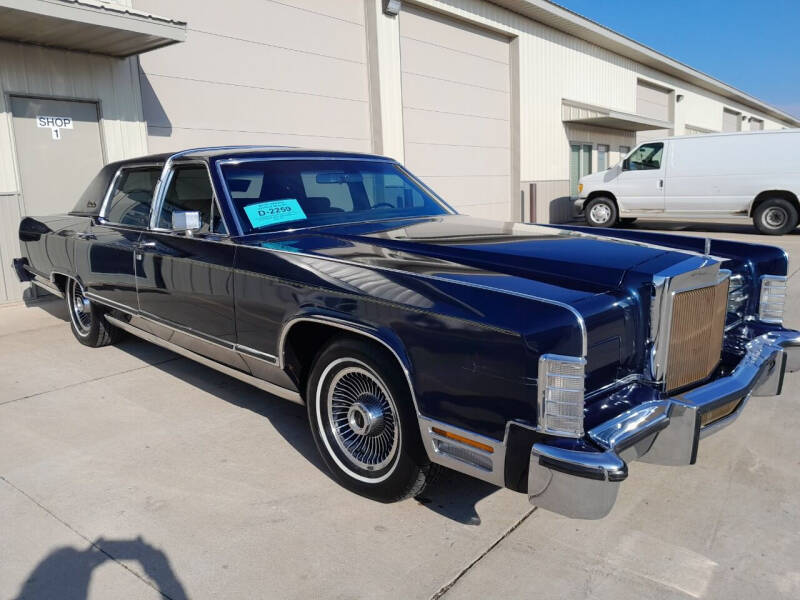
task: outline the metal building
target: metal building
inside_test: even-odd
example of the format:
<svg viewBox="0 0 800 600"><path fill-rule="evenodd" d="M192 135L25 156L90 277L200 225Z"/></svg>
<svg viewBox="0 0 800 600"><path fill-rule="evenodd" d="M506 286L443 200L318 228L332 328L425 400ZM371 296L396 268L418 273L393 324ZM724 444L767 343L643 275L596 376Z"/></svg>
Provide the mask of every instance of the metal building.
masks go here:
<svg viewBox="0 0 800 600"><path fill-rule="evenodd" d="M636 142L657 136L800 126L800 121L728 85L545 0L112 0L0 0L0 302L21 299L23 291L10 271L10 259L18 254L16 226L22 216L66 211L102 163L136 155L193 146L242 143L274 144L376 152L399 158L463 213L499 219L553 222L569 220L578 177L611 165Z"/></svg>

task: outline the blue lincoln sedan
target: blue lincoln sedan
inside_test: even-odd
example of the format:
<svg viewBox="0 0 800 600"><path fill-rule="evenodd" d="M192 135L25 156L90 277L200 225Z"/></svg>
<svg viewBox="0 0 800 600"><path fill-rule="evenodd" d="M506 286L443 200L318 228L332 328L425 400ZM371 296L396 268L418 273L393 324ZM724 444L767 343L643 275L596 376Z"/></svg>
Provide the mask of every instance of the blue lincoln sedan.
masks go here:
<svg viewBox="0 0 800 600"><path fill-rule="evenodd" d="M385 503L418 494L443 466L527 494L533 504L574 518L600 518L611 510L631 461L690 466L698 460L704 438L732 423L749 403L758 411L758 396L781 394L785 372L800 369L800 333L781 326L786 299L787 256L780 248L627 230L535 225L477 219L459 214L397 161L374 155L265 147L217 147L148 156L106 165L68 214L24 218L19 230L23 256L13 261L18 277L65 299L73 333L80 344L96 347L114 343L127 333L167 348L287 400L304 404L318 450L335 478L347 489ZM735 428L725 433L737 444Z"/></svg>

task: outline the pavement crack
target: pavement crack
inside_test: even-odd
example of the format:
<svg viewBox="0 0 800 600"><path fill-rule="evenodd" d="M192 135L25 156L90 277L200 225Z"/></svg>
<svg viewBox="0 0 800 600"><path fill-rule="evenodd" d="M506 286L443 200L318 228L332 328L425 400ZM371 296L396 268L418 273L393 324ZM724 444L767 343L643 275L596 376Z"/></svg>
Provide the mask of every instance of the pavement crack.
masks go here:
<svg viewBox="0 0 800 600"><path fill-rule="evenodd" d="M182 359L182 357L178 356L177 357L166 359L162 361L155 362L126 370L96 377L91 379L73 383L61 387L45 390L17 398L0 402L0 406L6 405L20 401L37 397L49 393L56 392L91 383L117 376L149 368Z"/></svg>
<svg viewBox="0 0 800 600"><path fill-rule="evenodd" d="M166 600L174 600L149 581L94 542L52 511L46 507L26 492L18 487L4 476L0 475L0 480L21 495L27 499L55 520L89 544L96 550L106 556L110 560L127 571L146 585L155 591Z"/></svg>
<svg viewBox="0 0 800 600"><path fill-rule="evenodd" d="M503 532L497 540L496 540L462 569L449 581L441 587L431 596L429 600L438 600L444 596L457 582L521 525L536 511L537 507L533 505L529 510Z"/></svg>

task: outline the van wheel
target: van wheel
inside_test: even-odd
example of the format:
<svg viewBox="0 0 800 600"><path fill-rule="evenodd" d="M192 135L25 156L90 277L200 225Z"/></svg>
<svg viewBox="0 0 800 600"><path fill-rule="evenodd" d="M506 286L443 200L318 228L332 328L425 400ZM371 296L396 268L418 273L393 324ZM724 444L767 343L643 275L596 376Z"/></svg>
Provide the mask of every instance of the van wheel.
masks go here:
<svg viewBox="0 0 800 600"><path fill-rule="evenodd" d="M306 400L312 432L317 448L336 481L353 492L380 502L394 502L420 493L439 469L430 463L422 443L418 422L407 380L393 358L377 346L357 339L339 338L325 347L315 361L307 385Z"/></svg>
<svg viewBox="0 0 800 600"><path fill-rule="evenodd" d="M585 217L587 224L593 227L611 227L615 226L618 220L618 212L615 202L609 198L603 197L598 197L589 201L585 207Z"/></svg>
<svg viewBox="0 0 800 600"><path fill-rule="evenodd" d="M69 279L66 284L64 294L72 332L75 337L81 344L92 347L100 347L116 343L125 333L109 323L104 318L105 310L85 297L84 289L79 282L73 279Z"/></svg>
<svg viewBox="0 0 800 600"><path fill-rule="evenodd" d="M769 235L782 235L788 233L796 228L800 218L796 209L792 203L783 198L769 198L760 204L755 210L753 216L754 225L761 233Z"/></svg>

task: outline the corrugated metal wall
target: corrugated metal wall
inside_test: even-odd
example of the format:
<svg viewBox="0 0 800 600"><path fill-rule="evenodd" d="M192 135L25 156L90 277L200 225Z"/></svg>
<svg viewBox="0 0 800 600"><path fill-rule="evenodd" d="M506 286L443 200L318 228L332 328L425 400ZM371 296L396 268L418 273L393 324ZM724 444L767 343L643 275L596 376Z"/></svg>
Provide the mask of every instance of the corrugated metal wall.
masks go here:
<svg viewBox="0 0 800 600"><path fill-rule="evenodd" d="M186 42L140 56L141 82L150 150L154 152L208 145L231 144L268 144L366 151L371 149L370 117L364 0L338 0L334 2L235 0L221 2L177 0L167 3L156 0L134 0L135 9L179 15L188 22Z"/></svg>
<svg viewBox="0 0 800 600"><path fill-rule="evenodd" d="M106 160L110 161L146 153L147 148L134 58L124 60L5 42L0 43L0 302L21 299L23 287L19 285L10 268L11 259L19 254L17 235L19 221L26 211L17 172L12 122L8 100L9 94L89 100L99 102L101 114L100 124Z"/></svg>

